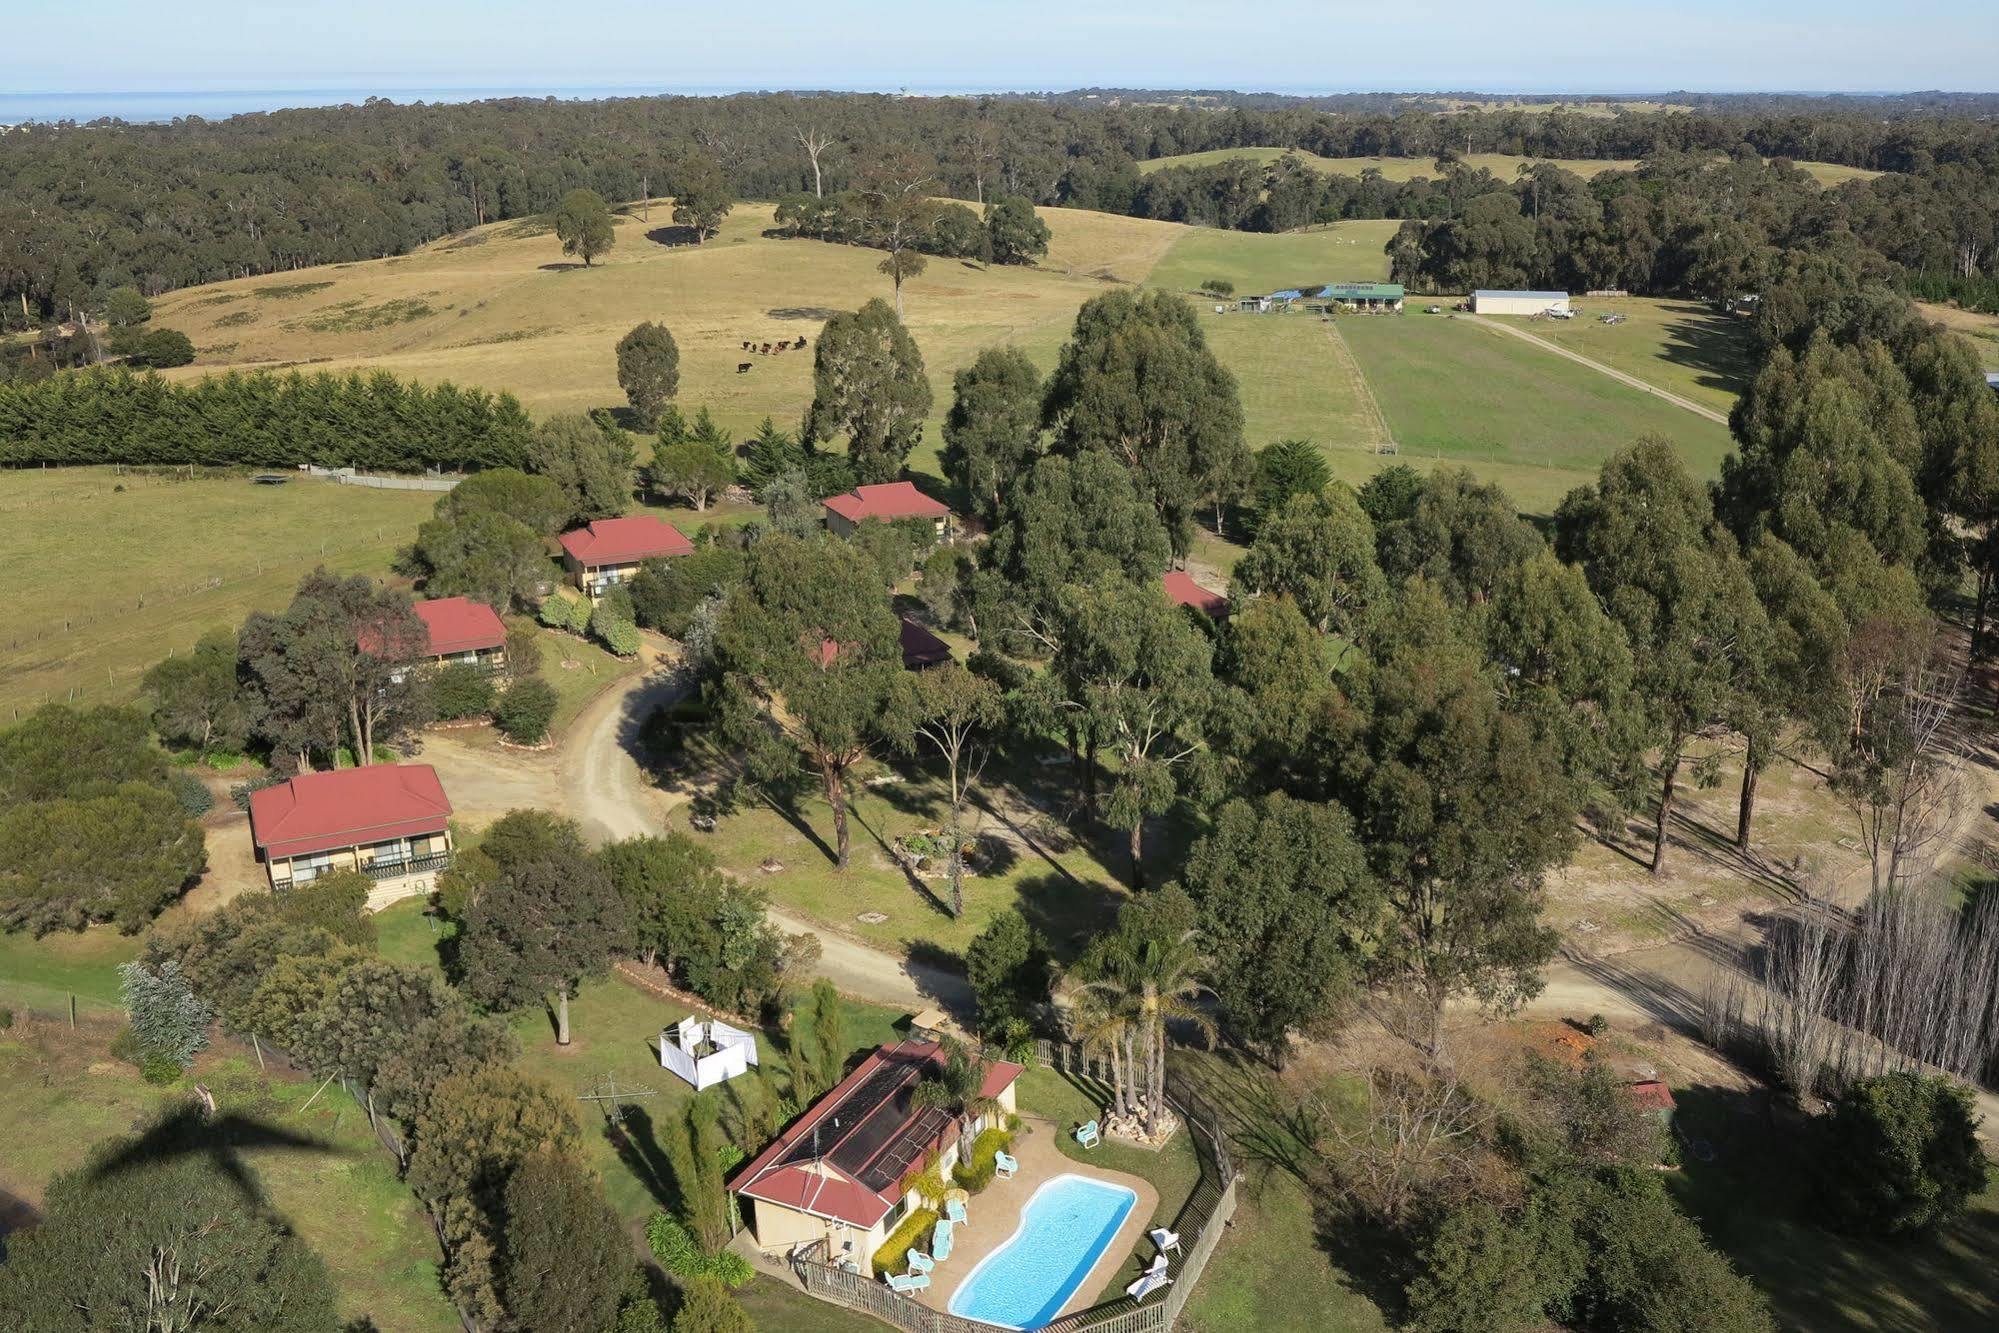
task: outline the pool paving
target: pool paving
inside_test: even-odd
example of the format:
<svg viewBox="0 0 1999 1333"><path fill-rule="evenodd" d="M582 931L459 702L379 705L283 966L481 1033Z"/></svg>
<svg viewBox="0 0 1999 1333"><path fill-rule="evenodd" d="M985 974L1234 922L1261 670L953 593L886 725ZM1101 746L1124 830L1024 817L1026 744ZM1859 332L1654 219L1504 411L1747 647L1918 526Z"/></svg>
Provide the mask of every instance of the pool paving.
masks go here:
<svg viewBox="0 0 1999 1333"><path fill-rule="evenodd" d="M1063 1174L1077 1174L1130 1188L1138 1197L1128 1216L1089 1272L1056 1317L1088 1308L1121 1268L1129 1268L1122 1281L1135 1280L1140 1271L1129 1264L1159 1203L1156 1189L1142 1178L1074 1161L1056 1149L1056 1135L1063 1130L1051 1121L1027 1115L1011 1151L1020 1163L1020 1171L1012 1180L997 1180L967 1203L969 1225L956 1230L951 1258L939 1263L932 1275L932 1285L918 1297L927 1305L944 1312L956 1291L982 1260L1013 1238L1024 1206L1043 1183Z"/></svg>

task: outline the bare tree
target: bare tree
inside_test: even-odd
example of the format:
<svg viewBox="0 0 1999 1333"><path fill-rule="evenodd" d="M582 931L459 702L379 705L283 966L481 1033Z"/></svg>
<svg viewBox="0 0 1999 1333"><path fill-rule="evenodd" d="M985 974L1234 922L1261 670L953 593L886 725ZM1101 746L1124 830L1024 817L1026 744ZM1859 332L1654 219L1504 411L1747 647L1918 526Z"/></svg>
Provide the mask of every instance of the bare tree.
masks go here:
<svg viewBox="0 0 1999 1333"><path fill-rule="evenodd" d="M980 206L984 205L984 182L996 169L1001 159L999 150L1002 138L997 127L983 112L974 121L964 138L965 153L974 179L976 200Z"/></svg>
<svg viewBox="0 0 1999 1333"><path fill-rule="evenodd" d="M831 138L815 129L807 128L795 128L794 134L808 156L813 172L815 197L823 198L823 186L820 155L832 142Z"/></svg>
<svg viewBox="0 0 1999 1333"><path fill-rule="evenodd" d="M1966 795L1952 724L1960 696L1962 671L1949 661L1933 635L1911 637L1901 627L1874 623L1857 630L1842 661L1840 678L1845 709L1844 734L1832 739L1833 788L1847 802L1870 860L1873 889L1878 893L1927 872L1957 822Z"/></svg>
<svg viewBox="0 0 1999 1333"><path fill-rule="evenodd" d="M1480 1132L1494 1119L1495 1109L1466 1091L1455 1075L1433 1076L1378 1069L1368 1082L1367 1113L1350 1129L1338 1127L1338 1120L1328 1114L1325 1121L1333 1125L1335 1169L1347 1189L1372 1213L1391 1224L1400 1221L1419 1200L1434 1202L1452 1192L1451 1183L1467 1184L1472 1174L1470 1167L1482 1141Z"/></svg>

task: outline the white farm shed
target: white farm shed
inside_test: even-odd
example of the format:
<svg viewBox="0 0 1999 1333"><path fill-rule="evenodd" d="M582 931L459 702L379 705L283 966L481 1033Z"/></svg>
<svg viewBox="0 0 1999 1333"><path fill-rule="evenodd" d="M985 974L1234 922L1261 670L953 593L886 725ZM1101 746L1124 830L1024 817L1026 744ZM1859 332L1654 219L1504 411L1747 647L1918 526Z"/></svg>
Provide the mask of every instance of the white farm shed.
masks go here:
<svg viewBox="0 0 1999 1333"><path fill-rule="evenodd" d="M1472 310L1474 314L1530 316L1550 311L1570 312L1569 293L1562 291L1477 290L1472 295Z"/></svg>

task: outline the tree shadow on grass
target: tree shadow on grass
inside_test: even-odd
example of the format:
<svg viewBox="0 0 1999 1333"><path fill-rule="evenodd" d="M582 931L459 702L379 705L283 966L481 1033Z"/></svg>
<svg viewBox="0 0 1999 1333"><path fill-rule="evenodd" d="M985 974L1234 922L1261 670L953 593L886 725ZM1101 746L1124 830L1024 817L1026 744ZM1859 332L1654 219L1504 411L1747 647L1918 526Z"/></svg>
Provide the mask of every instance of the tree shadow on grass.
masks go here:
<svg viewBox="0 0 1999 1333"><path fill-rule="evenodd" d="M658 1141L651 1114L642 1106L623 1106L618 1113L606 1115L603 1132L620 1160L644 1186L662 1210L677 1216L683 1207L683 1194L670 1161Z"/></svg>
<svg viewBox="0 0 1999 1333"><path fill-rule="evenodd" d="M671 248L694 247L700 243L695 229L691 226L669 225L650 229L644 233L646 240L655 244Z"/></svg>

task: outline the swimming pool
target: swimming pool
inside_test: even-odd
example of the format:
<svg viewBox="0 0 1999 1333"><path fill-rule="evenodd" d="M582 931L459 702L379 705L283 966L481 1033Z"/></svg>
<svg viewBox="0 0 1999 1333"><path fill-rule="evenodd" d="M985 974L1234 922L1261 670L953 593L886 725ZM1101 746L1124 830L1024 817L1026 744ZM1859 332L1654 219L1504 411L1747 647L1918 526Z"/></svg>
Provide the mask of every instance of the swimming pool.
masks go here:
<svg viewBox="0 0 1999 1333"><path fill-rule="evenodd" d="M1052 1321L1089 1274L1137 1202L1132 1189L1070 1173L1042 1183L1022 1209L1019 1224L1007 1242L980 1262L956 1291L947 1307L952 1314L1014 1329L1036 1329Z"/></svg>

